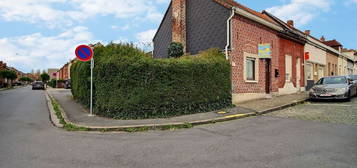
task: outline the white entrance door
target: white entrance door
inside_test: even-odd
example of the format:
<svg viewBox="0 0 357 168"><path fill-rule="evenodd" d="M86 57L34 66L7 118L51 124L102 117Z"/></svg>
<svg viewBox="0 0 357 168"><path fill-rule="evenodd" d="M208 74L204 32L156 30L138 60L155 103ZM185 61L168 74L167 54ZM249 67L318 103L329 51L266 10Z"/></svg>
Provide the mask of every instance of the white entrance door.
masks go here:
<svg viewBox="0 0 357 168"><path fill-rule="evenodd" d="M296 86L299 91L300 91L301 87L300 83L301 81L301 68L300 64L301 66L300 58L297 58L296 69L296 74L297 72L296 77Z"/></svg>
<svg viewBox="0 0 357 168"><path fill-rule="evenodd" d="M285 58L285 65L286 63L285 67L286 71L285 70L286 74L286 82L291 82L292 74L292 57L288 55L286 55Z"/></svg>

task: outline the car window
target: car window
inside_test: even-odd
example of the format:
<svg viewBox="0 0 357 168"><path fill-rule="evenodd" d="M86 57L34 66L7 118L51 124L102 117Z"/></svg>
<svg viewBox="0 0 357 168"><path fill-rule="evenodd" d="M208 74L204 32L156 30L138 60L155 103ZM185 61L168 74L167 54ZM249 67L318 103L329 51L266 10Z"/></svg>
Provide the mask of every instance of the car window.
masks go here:
<svg viewBox="0 0 357 168"><path fill-rule="evenodd" d="M320 85L325 84L323 85L330 84L343 84L347 83L347 79L344 77L329 77L327 78L323 78L318 81L317 84Z"/></svg>
<svg viewBox="0 0 357 168"><path fill-rule="evenodd" d="M349 77L353 80L357 80L357 75L352 75Z"/></svg>

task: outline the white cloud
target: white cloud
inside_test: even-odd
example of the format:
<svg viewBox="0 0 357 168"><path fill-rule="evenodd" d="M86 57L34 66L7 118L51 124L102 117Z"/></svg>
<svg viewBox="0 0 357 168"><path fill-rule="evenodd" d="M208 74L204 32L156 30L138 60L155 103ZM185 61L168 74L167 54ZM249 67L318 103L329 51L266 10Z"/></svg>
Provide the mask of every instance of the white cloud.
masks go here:
<svg viewBox="0 0 357 168"><path fill-rule="evenodd" d="M316 17L322 12L327 12L330 10L331 4L331 0L291 0L288 4L269 8L267 11L284 20L290 20L290 19L294 20L297 26L304 25L308 23Z"/></svg>
<svg viewBox="0 0 357 168"><path fill-rule="evenodd" d="M124 31L129 29L132 27L128 24L127 24L123 26L119 26L115 25L110 26L111 29L116 30L123 30Z"/></svg>
<svg viewBox="0 0 357 168"><path fill-rule="evenodd" d="M150 42L152 41L155 34L157 30L155 29L151 29L143 32L141 32L136 35L136 39L137 38L139 42Z"/></svg>
<svg viewBox="0 0 357 168"><path fill-rule="evenodd" d="M157 9L157 4L164 2L160 0L0 0L0 18L7 21L22 21L37 24L44 24L50 28L71 26L75 22L80 22L80 20L84 20L99 15L103 16L108 15L112 15L119 19L127 18L140 17L153 22L159 22L162 16Z"/></svg>
<svg viewBox="0 0 357 168"><path fill-rule="evenodd" d="M0 51L2 51L2 54L0 54L0 60L4 61L10 65L25 71L29 71L32 69L37 69L58 68L67 62L75 57L74 52L76 45L83 44L94 43L92 34L88 30L86 27L75 27L58 35L54 36L45 36L40 33L36 33L28 35L22 36L17 37L5 38L0 39Z"/></svg>
<svg viewBox="0 0 357 168"><path fill-rule="evenodd" d="M146 51L152 50L152 41L155 34L157 30L155 29L149 29L151 30L144 31L137 34L136 37L138 41L136 45L140 48L141 48Z"/></svg>

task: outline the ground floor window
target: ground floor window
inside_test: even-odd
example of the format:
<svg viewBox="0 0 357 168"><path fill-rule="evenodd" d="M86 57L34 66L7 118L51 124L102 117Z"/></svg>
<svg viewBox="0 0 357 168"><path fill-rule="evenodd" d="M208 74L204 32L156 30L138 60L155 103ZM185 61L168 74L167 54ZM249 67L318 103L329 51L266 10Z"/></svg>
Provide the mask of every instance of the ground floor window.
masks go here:
<svg viewBox="0 0 357 168"><path fill-rule="evenodd" d="M249 80L253 80L257 79L255 77L255 66L256 62L255 58L247 58L246 61L246 76L247 78L245 79Z"/></svg>
<svg viewBox="0 0 357 168"><path fill-rule="evenodd" d="M255 82L255 84L258 80L259 70L259 59L257 54L244 53L244 80L247 82Z"/></svg>

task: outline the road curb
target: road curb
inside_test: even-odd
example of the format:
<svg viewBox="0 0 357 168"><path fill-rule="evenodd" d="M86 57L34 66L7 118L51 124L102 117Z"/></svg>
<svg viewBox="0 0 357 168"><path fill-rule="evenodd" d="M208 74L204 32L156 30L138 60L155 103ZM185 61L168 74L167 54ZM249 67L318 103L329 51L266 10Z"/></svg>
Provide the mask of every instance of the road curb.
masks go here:
<svg viewBox="0 0 357 168"><path fill-rule="evenodd" d="M294 101L290 103L289 103L279 106L264 110L256 112L257 115L261 115L273 112L275 111L284 109L290 107L305 103L308 99L306 98L304 99L302 99Z"/></svg>
<svg viewBox="0 0 357 168"><path fill-rule="evenodd" d="M56 113L52 104L51 98L50 97L48 93L46 91L46 95L47 105L50 113L49 116L50 120L53 125L59 128L63 128L63 124L61 124L55 113Z"/></svg>
<svg viewBox="0 0 357 168"><path fill-rule="evenodd" d="M106 127L98 126L91 126L79 124L73 122L69 120L67 116L62 107L61 108L59 104L59 109L63 118L63 119L66 124L70 124L76 127L84 128L88 131L111 132L121 131L128 132L132 132L152 130L165 130L183 128L189 128L200 125L209 124L234 120L254 116L261 115L278 110L304 103L307 99L303 99L297 101L280 106L261 111L257 112L248 113L231 115L220 117L210 119L193 121L187 122L179 122L159 124L146 124L140 125L118 126L110 126ZM55 111L52 105L52 100L55 100L47 90L46 92L46 97L48 101L49 107L52 115ZM55 115L50 118L57 118L52 123L59 123L54 125L63 129L63 125L58 122L59 120L56 115Z"/></svg>

